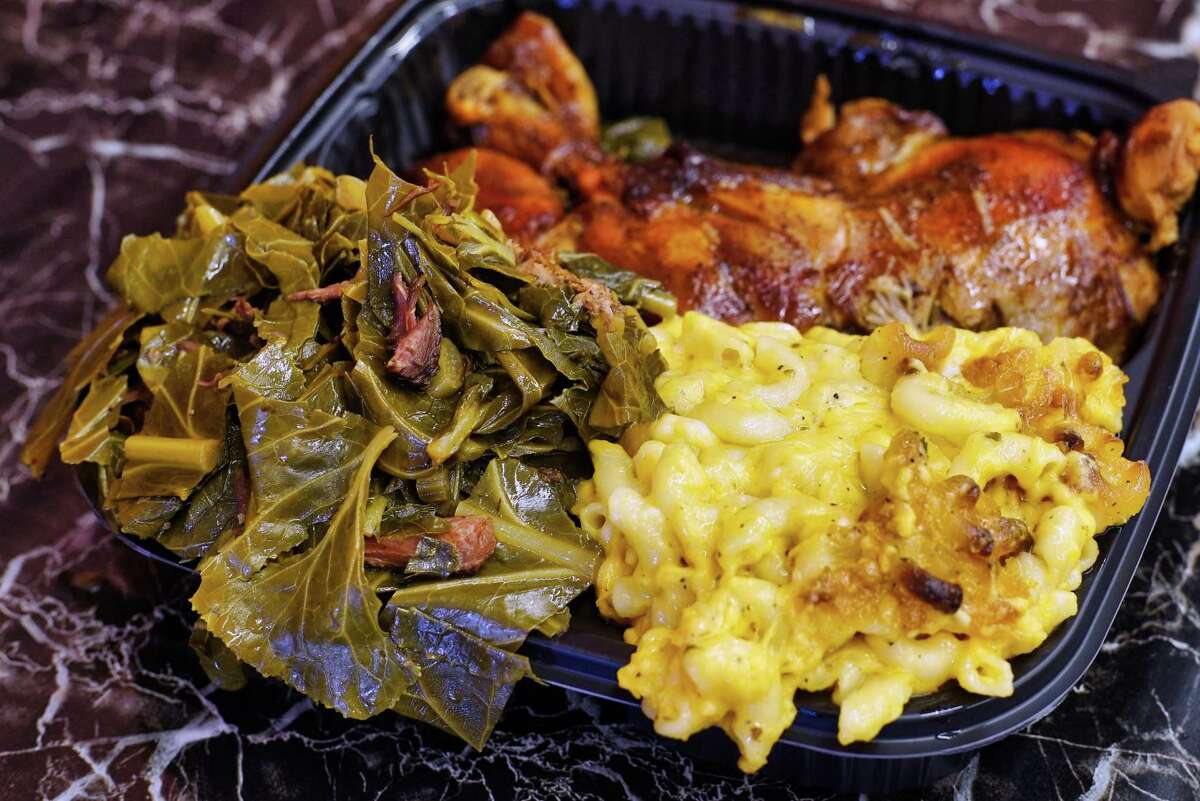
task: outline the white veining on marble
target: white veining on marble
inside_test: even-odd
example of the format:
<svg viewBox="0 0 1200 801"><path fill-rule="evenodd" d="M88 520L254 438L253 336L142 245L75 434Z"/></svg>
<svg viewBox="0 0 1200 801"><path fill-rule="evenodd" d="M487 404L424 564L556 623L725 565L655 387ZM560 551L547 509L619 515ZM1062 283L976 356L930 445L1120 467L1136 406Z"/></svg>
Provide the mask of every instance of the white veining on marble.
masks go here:
<svg viewBox="0 0 1200 801"><path fill-rule="evenodd" d="M750 778L688 757L638 723L588 698L525 684L486 750L478 754L431 730L393 716L350 723L275 685L254 681L244 697L209 686L187 651L186 603L171 600L171 572L138 564L104 536L62 470L40 485L31 483L15 457L34 411L62 372L58 360L109 299L100 276L124 232L168 225L184 188L215 185L232 173L247 141L278 115L300 81L357 35L388 3L339 0L245 3L228 0L75 3L64 0L26 0L0 7L0 161L9 179L2 207L16 238L0 241L0 263L8 291L0 295L0 505L10 529L0 541L0 795L7 798L227 800L273 797L598 799L614 797L704 799L846 799L801 788L800 778ZM1200 798L1200 628L1200 564L1198 472L1182 477L1103 651L1084 680L1048 719L972 758L965 769L904 801L1012 801ZM1155 0L1156 19L1139 27L1095 25L1081 4L1046 0L984 0L980 7L943 0L879 0L887 8L939 13L952 22L1010 34L1021 26L1077 36L1082 49L1106 58L1191 55L1200 43L1200 17L1178 0ZM1200 435L1185 448L1185 462L1200 463Z"/></svg>
<svg viewBox="0 0 1200 801"><path fill-rule="evenodd" d="M1197 418L1192 430L1185 441L1180 458L1180 467L1188 468L1200 465L1200 418Z"/></svg>
<svg viewBox="0 0 1200 801"><path fill-rule="evenodd" d="M139 184L168 176L168 184L156 186L170 204L190 186L230 176L239 162L239 145L277 118L300 81L339 52L392 2L341 3L339 12L326 0L313 9L306 3L294 3L294 13L250 31L226 21L225 15L238 4L225 0L177 4L160 0L108 0L97 14L120 17L115 39L96 39L49 25L51 15L73 12L70 3L25 0L20 11L0 14L0 45L23 48L25 58L54 70L58 80L54 86L31 85L0 99L0 160L10 169L19 158L34 167L23 178L64 161L86 174L53 204L25 210L18 198L12 205L36 216L30 222L43 229L33 234L24 254L54 254L50 260L17 265L3 255L10 290L0 299L0 345L4 345L5 373L11 384L0 388L6 398L2 420L9 434L0 445L0 504L29 476L15 459L31 417L61 374L58 364L28 363L7 344L30 337L30 328L50 329L61 341L56 351L61 356L112 298L100 278L122 234L130 229L130 219L113 217L110 206L137 206L142 225L168 225L172 218L137 196ZM241 74L228 83L210 80L201 68L180 65L179 39L193 36L207 51L189 56L238 63ZM63 275L85 275L91 295L64 288ZM123 52L164 43L161 60L150 61L140 54L126 57ZM303 29L320 16L334 15L340 21L315 35ZM108 190L114 168L119 171L120 194L111 198ZM64 236L76 241L82 231L87 242L60 248ZM182 138L195 143L187 147L173 140ZM70 311L61 320L55 307Z"/></svg>

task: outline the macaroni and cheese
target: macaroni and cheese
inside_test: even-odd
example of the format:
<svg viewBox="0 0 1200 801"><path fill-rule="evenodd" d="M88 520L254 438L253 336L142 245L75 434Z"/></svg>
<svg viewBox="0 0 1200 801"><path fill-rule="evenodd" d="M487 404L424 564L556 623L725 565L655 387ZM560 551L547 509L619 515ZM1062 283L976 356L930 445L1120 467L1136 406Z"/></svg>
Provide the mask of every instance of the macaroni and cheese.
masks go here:
<svg viewBox="0 0 1200 801"><path fill-rule="evenodd" d="M1146 465L1125 460L1118 437L1126 378L1110 359L1083 339L1057 339L1045 346L1033 332L1008 328L979 333L942 327L922 336L896 323L863 337L769 322L732 326L691 312L654 329L669 368L656 383L670 413L611 442L591 442L595 476L582 486L575 512L606 553L595 582L602 614L628 626L624 638L637 649L619 675L620 685L640 699L659 733L681 739L709 726L720 725L739 746L743 771L757 770L795 714L794 693L830 689L840 708L837 737L844 744L873 739L915 693L929 693L951 679L973 693L1002 696L1012 693L1011 657L1035 649L1059 623L1076 613L1075 589L1097 556L1096 534L1138 512L1150 487Z"/></svg>

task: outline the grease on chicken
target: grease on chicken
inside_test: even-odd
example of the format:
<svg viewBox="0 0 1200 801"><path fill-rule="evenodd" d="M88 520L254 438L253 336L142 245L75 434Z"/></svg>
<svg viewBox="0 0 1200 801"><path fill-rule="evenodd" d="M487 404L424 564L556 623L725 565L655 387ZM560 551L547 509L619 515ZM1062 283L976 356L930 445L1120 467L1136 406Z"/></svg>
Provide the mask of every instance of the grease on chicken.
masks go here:
<svg viewBox="0 0 1200 801"><path fill-rule="evenodd" d="M627 164L605 154L596 141L595 95L581 66L549 20L527 12L494 44L484 61L455 80L446 99L450 116L471 128L478 144L501 151L572 187L580 202L559 218L553 213L552 192L529 183L531 202L550 210L518 235L546 250L585 250L662 282L686 309L696 309L729 321L782 320L804 328L820 324L865 331L895 319L923 328L947 322L975 330L1011 324L1031 328L1043 337L1084 336L1119 359L1159 296L1159 280L1150 254L1177 237L1175 214L1194 190L1200 153L1200 105L1182 100L1153 109L1122 143L1119 160L1104 157L1112 138L1051 131L1031 131L964 138L950 137L941 121L928 112L906 110L879 98L859 99L834 110L826 81L819 81L801 133L807 144L791 172L725 162L678 144L650 163ZM1154 228L1149 246L1140 241L1138 224ZM1112 173L1116 201L1107 190Z"/></svg>
<svg viewBox="0 0 1200 801"><path fill-rule="evenodd" d="M1122 208L1132 218L1152 228L1151 249L1157 249L1174 243L1178 237L1177 213L1193 194L1200 168L1200 105L1190 100L1177 100L1153 108L1131 131L1122 148L1116 187Z"/></svg>

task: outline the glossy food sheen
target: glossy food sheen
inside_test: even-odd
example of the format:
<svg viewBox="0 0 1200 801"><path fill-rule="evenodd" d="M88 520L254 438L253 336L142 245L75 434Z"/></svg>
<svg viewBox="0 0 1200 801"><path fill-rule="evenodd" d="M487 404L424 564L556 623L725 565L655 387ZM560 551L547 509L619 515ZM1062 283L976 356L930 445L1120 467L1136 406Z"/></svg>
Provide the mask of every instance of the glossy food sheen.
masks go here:
<svg viewBox="0 0 1200 801"><path fill-rule="evenodd" d="M654 351L656 341L630 304L671 308L660 287L589 256L567 260L589 276L576 276L550 257L519 258L492 213L476 211L473 156L434 177L432 188L404 182L378 159L367 181L302 164L231 196L190 192L174 235L127 236L106 278L122 301L70 354L67 380L33 424L21 458L38 474L58 443L63 462L84 465L95 478L97 507L115 531L154 541L195 566L200 579L191 598L203 664L222 688L245 685L242 665L288 684L312 702L358 720L390 710L431 723L481 749L528 662L517 650L532 628L552 636L566 627L568 603L590 584L599 550L569 517L576 471L590 436L617 437L631 422L656 420L663 409L652 382L664 364Z"/></svg>
<svg viewBox="0 0 1200 801"><path fill-rule="evenodd" d="M490 48L482 64L463 72L447 93L447 108L454 121L471 127L477 143L523 161L536 173L568 183L581 200L548 232L544 214L528 230L509 230L550 250L584 250L663 282L686 307L729 321L780 320L805 328L817 325L864 331L893 320L923 328L942 323L978 330L1004 325L1026 326L1044 338L1082 336L1119 359L1160 295L1151 253L1176 239L1175 216L1194 188L1200 156L1200 107L1188 100L1158 106L1125 138L1033 130L968 138L951 138L940 119L871 97L833 107L825 80L819 80L800 137L806 145L790 171L717 161L680 145L646 164L625 164L599 148L594 94L584 71L549 20L526 13ZM521 206L550 208L558 197L548 184L540 200L525 196Z"/></svg>
<svg viewBox="0 0 1200 801"><path fill-rule="evenodd" d="M691 312L654 329L669 365L656 384L671 413L626 433L620 443L591 442L596 477L581 488L576 508L584 528L606 548L595 584L602 613L628 626L624 638L638 649L618 675L621 686L640 698L658 733L681 738L716 724L738 743L743 770L757 770L795 715L795 691L831 689L840 709L838 737L843 744L871 739L902 711L909 698L953 680L970 692L1001 696L1012 694L1011 657L1034 649L1076 609L1075 589L1097 556L1095 536L1139 511L1150 487L1147 467L1123 458L1119 431L1125 377L1107 356L1082 339L1058 338L1044 346L1032 331L1010 328L978 333L941 327L922 338L899 324L885 325L866 338L815 327L805 334L783 323L754 323L736 327Z"/></svg>

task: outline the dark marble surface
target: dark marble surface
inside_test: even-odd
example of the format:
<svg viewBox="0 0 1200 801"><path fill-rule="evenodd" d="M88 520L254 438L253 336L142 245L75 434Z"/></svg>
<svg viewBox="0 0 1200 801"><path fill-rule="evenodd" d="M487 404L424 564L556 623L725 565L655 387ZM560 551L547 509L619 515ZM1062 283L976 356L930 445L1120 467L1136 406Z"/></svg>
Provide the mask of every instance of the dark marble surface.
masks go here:
<svg viewBox="0 0 1200 801"><path fill-rule="evenodd" d="M0 260L0 422L0 691L0 799L88 799L499 798L836 798L802 788L803 779L749 779L725 768L693 761L614 710L552 688L523 684L485 752L477 754L428 729L392 716L365 723L346 722L274 684L259 681L239 695L208 687L187 648L186 589L171 569L147 562L105 536L63 468L34 483L15 458L34 409L54 386L65 351L110 299L99 277L124 232L167 228L186 188L223 186L257 138L296 103L392 4L343 0L154 0L5 0L0 3ZM1192 799L1200 797L1200 546L1200 472L1179 473L1172 497L1105 648L1084 680L1051 717L981 753L960 773L905 799ZM1077 0L877 0L876 5L1146 69L1157 58L1189 58L1200 45L1200 15L1188 0L1081 2Z"/></svg>
<svg viewBox="0 0 1200 801"><path fill-rule="evenodd" d="M972 32L982 32L1060 52L1136 68L1145 68L1166 59L1195 59L1198 32L1194 2L1182 0L848 0L852 5L904 14Z"/></svg>

